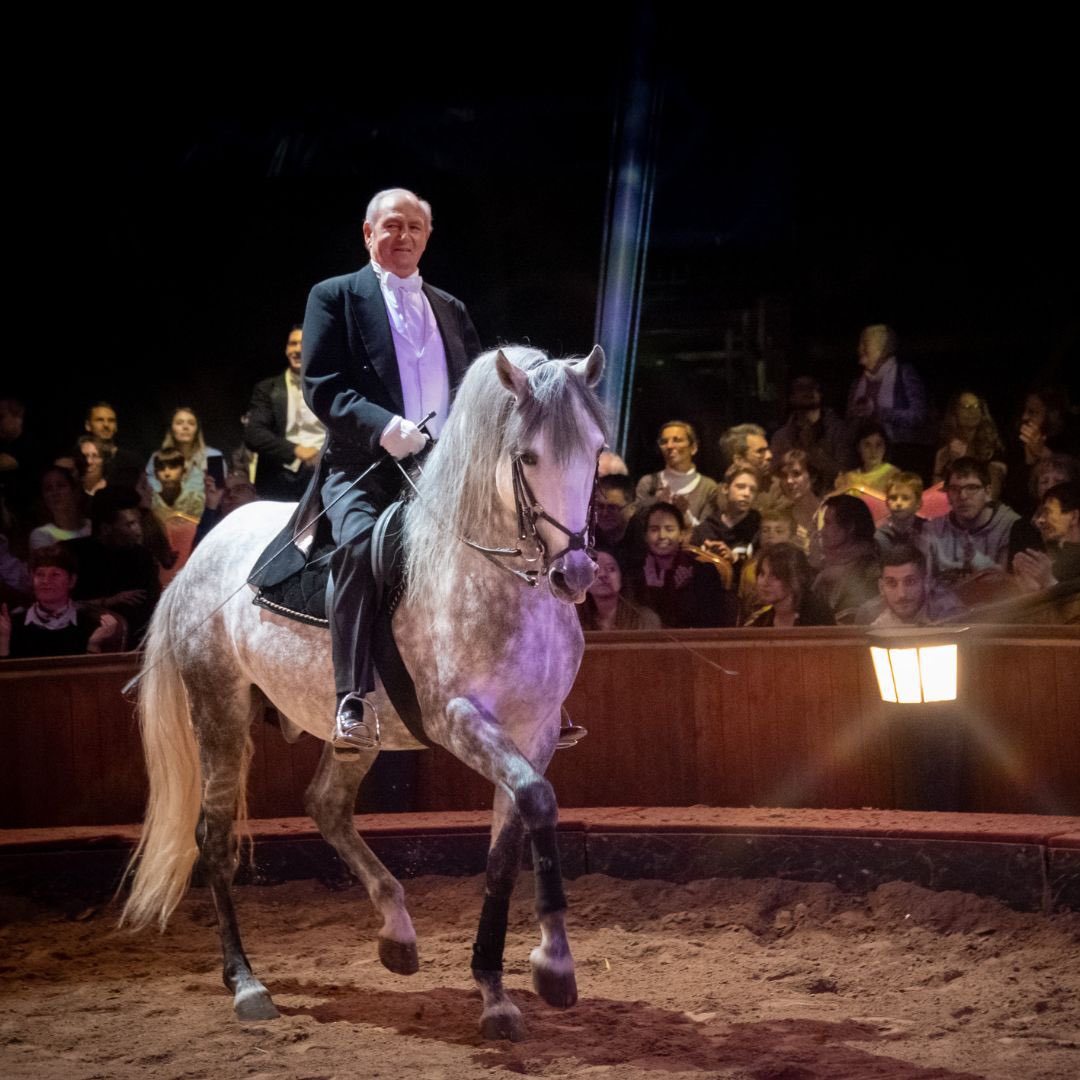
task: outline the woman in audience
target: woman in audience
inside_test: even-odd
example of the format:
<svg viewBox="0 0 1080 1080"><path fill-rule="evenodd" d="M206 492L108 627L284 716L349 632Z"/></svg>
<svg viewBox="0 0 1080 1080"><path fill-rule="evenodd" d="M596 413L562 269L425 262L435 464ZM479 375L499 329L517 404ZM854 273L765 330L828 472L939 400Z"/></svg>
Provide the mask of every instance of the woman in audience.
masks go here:
<svg viewBox="0 0 1080 1080"><path fill-rule="evenodd" d="M649 608L656 612L664 626L673 628L731 626L735 624L737 606L734 593L726 590L717 568L710 563L700 562L682 546L689 533L681 510L671 503L655 503L647 512L645 523L646 554L641 565L631 579L631 595L635 603Z"/></svg>
<svg viewBox="0 0 1080 1080"><path fill-rule="evenodd" d="M1017 425L1018 441L1010 446L1009 470L1002 499L1024 516L1030 516L1038 505L1030 493L1032 469L1042 460L1057 454L1080 456L1080 439L1075 418L1072 413L1067 390L1057 387L1044 387L1031 390L1026 396L1023 410Z"/></svg>
<svg viewBox="0 0 1080 1080"><path fill-rule="evenodd" d="M101 442L94 436L87 434L78 439L74 461L77 473L87 500L108 485L104 474L105 458L105 451Z"/></svg>
<svg viewBox="0 0 1080 1080"><path fill-rule="evenodd" d="M198 418L191 408L183 406L174 410L160 449L165 450L177 450L183 455L184 467L181 490L186 499L205 505L205 480L209 459L223 457L220 451L206 445ZM146 470L151 489L157 494L161 494L161 483L155 474L155 455L151 455Z"/></svg>
<svg viewBox="0 0 1080 1080"><path fill-rule="evenodd" d="M719 487L716 481L698 472L693 461L699 447L696 431L686 421L673 420L663 424L659 432L657 443L665 464L662 471L643 476L636 487L635 510L641 510L657 502L666 502L674 505L683 513L691 528L704 520L715 509L719 493Z"/></svg>
<svg viewBox="0 0 1080 1080"><path fill-rule="evenodd" d="M840 493L852 490L857 490L883 500L885 489L889 481L898 470L896 466L886 461L888 449L887 435L883 426L875 420L863 422L855 431L854 443L860 462L860 467L840 475L836 483L836 491Z"/></svg>
<svg viewBox="0 0 1080 1080"><path fill-rule="evenodd" d="M942 482L946 466L953 460L963 457L971 457L989 464L991 471L991 488L993 497L998 500L1007 468L1005 461L1005 448L985 400L973 392L966 390L953 396L949 403L942 425L941 434L942 443L936 454L933 470L933 480L935 484Z"/></svg>
<svg viewBox="0 0 1080 1080"><path fill-rule="evenodd" d="M588 591L584 602L576 607L583 629L588 630L634 630L660 628L660 620L656 613L650 609L632 604L625 597L623 587L623 571L614 550L597 547L595 555L597 570L595 579Z"/></svg>
<svg viewBox="0 0 1080 1080"><path fill-rule="evenodd" d="M746 626L763 627L780 627L832 625L834 621L830 612L817 599L810 588L813 572L805 555L795 544L779 543L768 548L760 555L755 588L760 607L744 621Z"/></svg>
<svg viewBox="0 0 1080 1080"><path fill-rule="evenodd" d="M90 535L91 522L83 513L80 504L81 489L78 479L66 469L54 466L46 470L41 479L41 494L48 519L46 523L34 529L29 536L29 545L32 550L53 545L63 541Z"/></svg>
<svg viewBox="0 0 1080 1080"><path fill-rule="evenodd" d="M819 510L821 502L821 477L816 472L806 452L796 448L784 454L779 465L779 474L782 492L790 503L797 529L797 542L808 553L811 548L811 538L817 534Z"/></svg>
<svg viewBox="0 0 1080 1080"><path fill-rule="evenodd" d="M1080 480L1080 460L1067 454L1055 453L1041 459L1032 467L1029 485L1029 493L1037 505L1049 489L1059 484Z"/></svg>
<svg viewBox="0 0 1080 1080"><path fill-rule="evenodd" d="M877 550L874 541L875 527L871 513L862 500L854 496L843 494L830 496L825 503L821 532L822 566L813 583L813 592L816 598L828 607L837 623L843 624L851 622L857 609L864 603L878 595L877 584L879 569Z"/></svg>
<svg viewBox="0 0 1080 1080"><path fill-rule="evenodd" d="M64 546L55 545L34 550L30 562L34 603L24 611L9 612L7 605L0 605L0 658L8 658L75 655L89 652L116 651L123 645L123 621L117 615L106 612L93 613L76 608L71 596L76 580L73 557Z"/></svg>

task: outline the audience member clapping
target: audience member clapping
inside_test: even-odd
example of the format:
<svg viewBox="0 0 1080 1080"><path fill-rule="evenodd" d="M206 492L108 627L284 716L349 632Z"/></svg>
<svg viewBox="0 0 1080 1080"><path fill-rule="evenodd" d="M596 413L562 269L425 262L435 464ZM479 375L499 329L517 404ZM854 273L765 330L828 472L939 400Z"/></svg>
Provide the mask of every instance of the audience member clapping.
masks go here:
<svg viewBox="0 0 1080 1080"><path fill-rule="evenodd" d="M863 501L851 495L841 494L829 497L824 504L823 522L820 530L822 565L813 583L813 592L816 598L828 608L837 623L847 624L852 622L859 607L877 594L878 558L874 537L875 530L872 516Z"/></svg>
<svg viewBox="0 0 1080 1080"><path fill-rule="evenodd" d="M80 605L102 608L124 616L128 626L128 643L133 646L140 641L160 592L158 564L146 546L138 495L131 489L109 487L98 493L91 503L92 536L65 542L79 565L79 575L74 594Z"/></svg>
<svg viewBox="0 0 1080 1080"><path fill-rule="evenodd" d="M756 596L760 605L745 621L745 626L762 627L782 627L830 625L834 622L831 612L815 596L811 587L813 572L804 552L793 544L779 543L765 549L758 560L755 588Z"/></svg>
<svg viewBox="0 0 1080 1080"><path fill-rule="evenodd" d="M789 504L797 525L799 543L811 558L812 563L816 561L811 553L818 546L815 542L819 524L818 520L822 496L822 479L805 451L797 449L786 452L781 460L778 472L782 491Z"/></svg>
<svg viewBox="0 0 1080 1080"><path fill-rule="evenodd" d="M31 532L28 545L32 550L51 546L63 541L91 535L91 523L82 510L81 488L78 479L66 469L54 465L44 472L41 482L41 495L45 510L46 521Z"/></svg>
<svg viewBox="0 0 1080 1080"><path fill-rule="evenodd" d="M664 469L641 478L636 488L636 508L641 511L657 502L668 502L678 507L692 528L702 521L715 509L719 492L716 481L698 472L693 461L700 447L694 427L685 421L671 420L664 424L659 431L657 444L664 461Z"/></svg>
<svg viewBox="0 0 1080 1080"><path fill-rule="evenodd" d="M985 400L968 389L952 396L946 411L941 428L941 444L935 457L933 472L933 483L943 483L946 465L957 459L967 457L986 462L990 468L992 497L999 500L1007 467L1005 463L1005 448Z"/></svg>
<svg viewBox="0 0 1080 1080"><path fill-rule="evenodd" d="M663 625L669 627L710 627L734 625L737 609L735 595L724 587L724 582L714 565L697 561L694 556L683 549L683 543L689 534L681 510L669 503L656 503L646 512L645 531L646 552L643 561L631 578L630 595L635 603L649 608L657 613Z"/></svg>
<svg viewBox="0 0 1080 1080"><path fill-rule="evenodd" d="M921 626L959 621L966 617L968 611L946 587L933 586L924 553L911 543L900 542L882 552L878 589L879 596L861 607L855 619L857 623L878 626Z"/></svg>
<svg viewBox="0 0 1080 1080"><path fill-rule="evenodd" d="M59 546L37 548L31 557L33 603L27 610L11 612L6 605L0 605L0 658L59 656L119 650L123 644L123 623L114 614L78 609L71 598L77 579L74 562L70 552Z"/></svg>
<svg viewBox="0 0 1080 1080"><path fill-rule="evenodd" d="M597 569L595 578L587 593L585 601L576 608L584 630L643 630L660 628L660 618L651 609L631 603L624 594L623 583L623 569L615 550L598 547L595 554Z"/></svg>
<svg viewBox="0 0 1080 1080"><path fill-rule="evenodd" d="M1043 494L1033 520L1045 546L1045 552L1030 548L1017 553L1013 560L1013 570L1027 591L1048 588L1061 582L1080 580L1080 482L1072 481L1052 487Z"/></svg>

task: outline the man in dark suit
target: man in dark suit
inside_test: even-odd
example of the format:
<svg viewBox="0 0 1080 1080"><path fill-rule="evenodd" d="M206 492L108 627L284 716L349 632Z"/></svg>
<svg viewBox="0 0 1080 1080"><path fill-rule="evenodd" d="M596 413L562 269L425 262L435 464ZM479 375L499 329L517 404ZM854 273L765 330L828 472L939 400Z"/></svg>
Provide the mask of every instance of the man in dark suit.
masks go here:
<svg viewBox="0 0 1080 1080"><path fill-rule="evenodd" d="M403 481L394 462L421 451L429 439L416 425L428 412L436 412L428 430L436 437L447 417L452 393L472 359L481 351L479 339L464 305L449 294L423 283L417 270L432 230L431 206L410 191L393 189L376 194L367 209L362 233L372 261L358 272L321 282L310 291L303 332L303 390L308 404L329 431L317 479L337 547L331 560L332 584L328 604L338 705L333 744L339 754L357 753L377 745L377 728L364 711L370 707L363 697L375 688L369 645L373 622L374 589L370 564L370 537L377 515L396 497ZM376 460L380 464L350 491L349 485Z"/></svg>
<svg viewBox="0 0 1080 1080"><path fill-rule="evenodd" d="M294 324L287 338L285 353L289 365L284 373L261 381L255 386L247 413L244 439L246 447L258 455L254 484L261 499L291 502L299 501L314 475L316 458L325 441L326 429L303 401L301 382L302 352L302 326Z"/></svg>

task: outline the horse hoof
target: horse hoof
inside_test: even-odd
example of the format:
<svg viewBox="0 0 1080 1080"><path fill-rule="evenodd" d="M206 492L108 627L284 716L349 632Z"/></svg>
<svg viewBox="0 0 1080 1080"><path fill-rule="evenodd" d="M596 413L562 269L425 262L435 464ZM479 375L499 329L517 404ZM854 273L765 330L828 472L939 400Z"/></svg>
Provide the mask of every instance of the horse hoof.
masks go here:
<svg viewBox="0 0 1080 1080"><path fill-rule="evenodd" d="M570 1008L577 1002L577 994L576 979L572 964L568 969L560 970L546 962L533 958L532 963L533 987L538 996L549 1005L559 1008Z"/></svg>
<svg viewBox="0 0 1080 1080"><path fill-rule="evenodd" d="M418 951L415 943L404 943L380 936L378 940L378 951L380 962L391 972L401 975L411 975L417 973L419 969Z"/></svg>
<svg viewBox="0 0 1080 1080"><path fill-rule="evenodd" d="M237 990L234 1000L234 1010L238 1019L244 1021L272 1020L279 1018L279 1013L275 1006L269 993L263 986L258 985Z"/></svg>
<svg viewBox="0 0 1080 1080"><path fill-rule="evenodd" d="M506 1040L517 1042L525 1038L526 1030L520 1011L511 1002L504 1002L498 1006L485 1010L480 1021L480 1030L483 1037L488 1040Z"/></svg>

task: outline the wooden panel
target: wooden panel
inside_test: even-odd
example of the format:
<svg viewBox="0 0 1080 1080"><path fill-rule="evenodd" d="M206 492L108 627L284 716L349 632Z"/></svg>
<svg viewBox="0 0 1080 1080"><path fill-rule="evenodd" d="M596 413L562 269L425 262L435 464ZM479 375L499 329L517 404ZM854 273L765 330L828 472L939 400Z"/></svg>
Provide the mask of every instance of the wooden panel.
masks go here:
<svg viewBox="0 0 1080 1080"><path fill-rule="evenodd" d="M778 805L823 807L902 807L909 778L903 775L904 737L886 723L862 636L839 628L813 631L733 631L590 635L581 672L568 702L569 713L591 733L576 749L558 752L549 772L562 806L639 805ZM0 665L0 827L126 823L140 820L145 796L145 776L132 708L119 689L136 670L134 657L81 657L42 661L6 661ZM1080 640L1057 629L974 627L965 645L964 700L952 716L969 731L959 807L984 812L1080 812L1080 747L1075 700L1080 679ZM434 811L490 808L492 786L439 749L421 754L404 771L384 768L362 791L360 803L370 809L416 782L415 808ZM261 817L301 814L303 793L317 764L321 744L307 737L290 747L275 727L257 720L252 730L256 751L251 774L250 812Z"/></svg>

